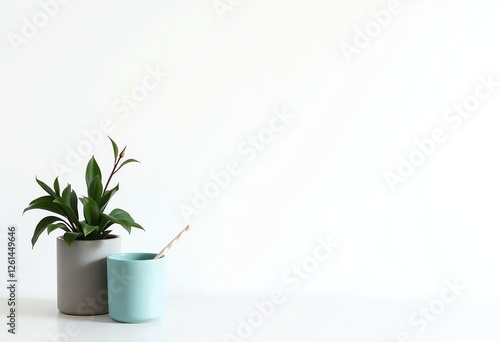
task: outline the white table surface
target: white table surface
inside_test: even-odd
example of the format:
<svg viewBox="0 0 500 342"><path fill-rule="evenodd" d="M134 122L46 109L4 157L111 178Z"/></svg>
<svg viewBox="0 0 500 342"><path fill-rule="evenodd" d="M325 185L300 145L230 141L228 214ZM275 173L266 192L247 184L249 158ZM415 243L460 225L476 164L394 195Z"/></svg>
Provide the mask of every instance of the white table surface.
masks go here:
<svg viewBox="0 0 500 342"><path fill-rule="evenodd" d="M476 301L465 297L447 306L445 312L429 325L428 329L421 333L409 324L409 318L419 307L429 302L424 300L413 300L377 299L350 297L309 297L301 295L290 297L247 338L240 341L351 341L355 342L378 341L383 342L398 341L397 336L403 331L411 332L414 341L445 342L498 341L500 336L499 326L500 314L497 302ZM21 299L19 305L17 335L7 334L5 325L0 334L2 341L124 341L224 341L223 334L227 332L235 333L238 324L237 317L247 317L254 309L252 302L266 296L170 296L166 304L166 315L160 321L143 324L122 324L115 322L107 315L97 316L93 318L69 316L59 313L55 307L55 300L43 299ZM73 332L73 336L69 336L66 331Z"/></svg>

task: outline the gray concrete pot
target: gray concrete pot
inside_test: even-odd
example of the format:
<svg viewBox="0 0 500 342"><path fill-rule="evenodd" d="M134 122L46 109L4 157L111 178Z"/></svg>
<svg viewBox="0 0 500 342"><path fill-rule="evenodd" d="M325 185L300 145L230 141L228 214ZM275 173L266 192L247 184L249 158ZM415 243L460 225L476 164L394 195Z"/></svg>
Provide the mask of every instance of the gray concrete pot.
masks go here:
<svg viewBox="0 0 500 342"><path fill-rule="evenodd" d="M121 253L121 237L114 235L109 235L107 239L90 241L82 241L76 240L70 247L65 243L62 236L57 238L57 303L59 311L65 314L83 316L104 314L108 312L107 273L106 259L109 255Z"/></svg>

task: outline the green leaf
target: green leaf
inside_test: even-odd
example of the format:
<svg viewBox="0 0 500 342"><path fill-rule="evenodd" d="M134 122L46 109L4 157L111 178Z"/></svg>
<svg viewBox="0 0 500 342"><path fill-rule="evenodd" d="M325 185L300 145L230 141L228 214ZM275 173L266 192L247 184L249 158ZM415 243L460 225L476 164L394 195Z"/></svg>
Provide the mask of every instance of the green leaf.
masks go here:
<svg viewBox="0 0 500 342"><path fill-rule="evenodd" d="M121 209L115 209L108 214L101 214L112 223L121 225L124 228L130 233L132 227L135 227L143 229L138 223L136 223L129 213ZM105 229L109 227L109 223Z"/></svg>
<svg viewBox="0 0 500 342"><path fill-rule="evenodd" d="M37 224L33 236L31 240L32 246L33 249L38 239L45 229L47 229L47 226L57 221L59 221L62 219L54 216L49 216L44 218Z"/></svg>
<svg viewBox="0 0 500 342"><path fill-rule="evenodd" d="M55 191L51 188L45 183L44 182L39 180L36 177L36 181L40 186L45 191L51 196L54 198L58 197Z"/></svg>
<svg viewBox="0 0 500 342"><path fill-rule="evenodd" d="M52 203L53 201L53 197L51 196L43 196L36 199L31 202L30 202L29 206L34 205L32 204L45 203L47 202Z"/></svg>
<svg viewBox="0 0 500 342"><path fill-rule="evenodd" d="M108 230L107 231L103 231L100 236L100 239L106 239L109 235L112 232Z"/></svg>
<svg viewBox="0 0 500 342"><path fill-rule="evenodd" d="M135 162L137 163L141 163L137 160L133 159L129 159L125 161L118 167L118 168L115 172L115 173L119 171L124 165Z"/></svg>
<svg viewBox="0 0 500 342"><path fill-rule="evenodd" d="M108 219L106 224L104 226L104 230L108 229L110 227L114 224L116 223L112 222ZM102 215L106 216L108 215L104 214Z"/></svg>
<svg viewBox="0 0 500 342"><path fill-rule="evenodd" d="M99 229L99 226L93 226L89 225L84 221L80 221L80 222L82 226L82 230L85 237L89 235L91 233Z"/></svg>
<svg viewBox="0 0 500 342"><path fill-rule="evenodd" d="M108 228L112 225L115 224L117 224L121 226L130 234L132 228L130 223L125 221L112 218L110 218L110 224L109 222L106 228ZM102 214L105 215L106 217L106 214Z"/></svg>
<svg viewBox="0 0 500 342"><path fill-rule="evenodd" d="M71 186L69 183L62 193L62 196L55 199L54 203L58 204L63 210L68 218L74 225L78 227L79 226L78 217L78 210L74 211L72 204L72 191Z"/></svg>
<svg viewBox="0 0 500 342"><path fill-rule="evenodd" d="M132 222L132 227L134 227L142 230L145 231L145 230L141 225L136 222L134 222L133 224Z"/></svg>
<svg viewBox="0 0 500 342"><path fill-rule="evenodd" d="M79 224L78 218L70 206L69 206L63 201L61 197L58 198L54 200L55 205L56 204L63 210L65 214L63 215L68 218L70 222L76 225L78 228Z"/></svg>
<svg viewBox="0 0 500 342"><path fill-rule="evenodd" d="M116 184L118 185L114 188L106 191L101 199L99 203L100 209L101 213L102 212L104 211L113 195L119 190L119 184Z"/></svg>
<svg viewBox="0 0 500 342"><path fill-rule="evenodd" d="M67 232L71 232L71 229L64 223L52 223L47 226L47 230L48 234L52 233L53 231L57 229L61 229Z"/></svg>
<svg viewBox="0 0 500 342"><path fill-rule="evenodd" d="M98 175L92 181L88 187L88 197L92 198L96 203L99 203L101 199L102 195L103 187L101 179Z"/></svg>
<svg viewBox="0 0 500 342"><path fill-rule="evenodd" d="M101 211L100 213L99 207L96 202L92 199L84 196L83 200L83 204L84 208L83 208L85 220L86 220L87 224L94 226L98 225L100 221Z"/></svg>
<svg viewBox="0 0 500 342"><path fill-rule="evenodd" d="M54 181L54 189L57 196L58 198L60 195L60 185L58 180L58 176Z"/></svg>
<svg viewBox="0 0 500 342"><path fill-rule="evenodd" d="M132 224L134 223L134 219L125 211L120 209L115 209L108 214L102 214L105 218L109 220L110 222L118 224L124 228L129 233L129 235L132 230Z"/></svg>
<svg viewBox="0 0 500 342"><path fill-rule="evenodd" d="M102 179L102 177L100 169L94 157L92 157L89 161L87 165L86 172L86 181L87 187L88 189L93 179L98 176Z"/></svg>
<svg viewBox="0 0 500 342"><path fill-rule="evenodd" d="M115 164L118 159L119 151L119 149L116 143L108 136L108 137L110 140L112 144L114 154L114 158L115 162Z"/></svg>
<svg viewBox="0 0 500 342"><path fill-rule="evenodd" d="M68 232L64 234L64 240L68 246L71 246L74 241L83 234L80 233Z"/></svg>
<svg viewBox="0 0 500 342"><path fill-rule="evenodd" d="M135 222L129 213L124 210L118 208L113 210L109 213L109 215L120 219L124 219L131 222Z"/></svg>
<svg viewBox="0 0 500 342"><path fill-rule="evenodd" d="M105 231L106 228L109 227L110 224L114 224L111 222L110 222L108 218L106 218L101 212L101 215L99 223L99 232L101 232Z"/></svg>
<svg viewBox="0 0 500 342"><path fill-rule="evenodd" d="M70 205L73 211L76 215L77 219L79 219L78 204L78 200L76 192L73 189L71 192L70 201Z"/></svg>
<svg viewBox="0 0 500 342"><path fill-rule="evenodd" d="M37 209L44 210L58 214L63 216L67 216L66 215L65 211L61 208L61 206L56 203L52 202L44 201L39 201L37 202L32 204L26 208L24 209L23 214L27 211Z"/></svg>
<svg viewBox="0 0 500 342"><path fill-rule="evenodd" d="M60 196L66 205L67 204L69 207L71 204L71 195L72 189L70 184L68 184L63 191L61 196Z"/></svg>

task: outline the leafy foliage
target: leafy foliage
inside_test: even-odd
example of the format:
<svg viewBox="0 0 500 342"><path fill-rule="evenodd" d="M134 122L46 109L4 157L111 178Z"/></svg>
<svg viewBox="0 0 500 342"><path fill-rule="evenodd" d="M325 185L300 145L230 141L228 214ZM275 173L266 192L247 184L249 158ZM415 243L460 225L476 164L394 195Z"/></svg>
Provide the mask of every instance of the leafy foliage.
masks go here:
<svg viewBox="0 0 500 342"><path fill-rule="evenodd" d="M58 177L54 180L53 187L36 178L36 183L48 194L34 200L24 209L23 214L27 211L37 209L47 211L56 215L44 217L37 225L31 241L33 248L42 233L46 230L48 234L60 228L64 233L64 240L69 246L76 240L97 240L107 238L111 231L111 227L116 224L121 226L130 234L133 227L144 230L142 226L136 222L129 213L121 209L113 209L109 214L104 213L111 199L119 189L119 184L108 190L112 178L124 165L138 161L134 159L122 160L125 155L126 146L120 153L117 144L110 138L113 149L114 165L106 184L103 186L101 169L93 156L87 164L85 176L87 188L87 196L79 197L69 184L61 191ZM80 200L84 219L80 220L78 200Z"/></svg>

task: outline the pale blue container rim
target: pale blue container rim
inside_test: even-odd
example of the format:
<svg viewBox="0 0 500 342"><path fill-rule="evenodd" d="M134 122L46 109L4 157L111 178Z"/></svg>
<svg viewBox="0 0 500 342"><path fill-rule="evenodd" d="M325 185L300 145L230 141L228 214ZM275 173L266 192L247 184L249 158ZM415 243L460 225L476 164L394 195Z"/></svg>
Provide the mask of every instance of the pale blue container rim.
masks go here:
<svg viewBox="0 0 500 342"><path fill-rule="evenodd" d="M156 253L139 253L133 252L131 253L125 253L113 254L107 257L108 260L127 262L141 263L142 262L162 262L165 256L160 257L162 258L156 259L152 259L158 254Z"/></svg>

